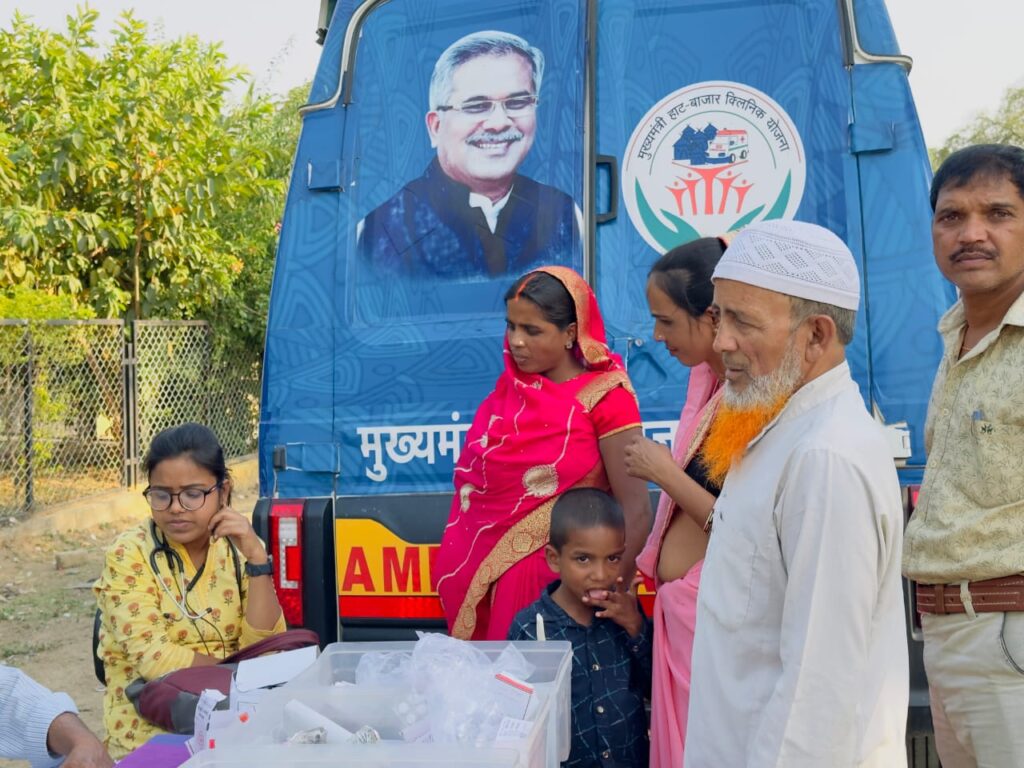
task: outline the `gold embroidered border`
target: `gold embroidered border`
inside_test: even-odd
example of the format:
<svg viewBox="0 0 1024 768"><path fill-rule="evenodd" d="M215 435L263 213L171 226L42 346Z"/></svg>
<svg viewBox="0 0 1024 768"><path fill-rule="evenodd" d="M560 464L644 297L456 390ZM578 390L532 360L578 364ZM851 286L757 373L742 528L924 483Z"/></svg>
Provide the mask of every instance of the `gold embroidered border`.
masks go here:
<svg viewBox="0 0 1024 768"><path fill-rule="evenodd" d="M591 305L592 291L579 274L569 268L557 266L540 267L537 271L544 272L559 280L569 293L574 302L577 318L577 331L581 350L589 365L605 362L609 357L607 344L593 338L590 334L591 322Z"/></svg>
<svg viewBox="0 0 1024 768"><path fill-rule="evenodd" d="M642 428L642 422L635 422L637 423L630 424L616 428L598 436L599 441L628 430L640 427Z"/></svg>
<svg viewBox="0 0 1024 768"><path fill-rule="evenodd" d="M682 458L680 467L685 468L698 452L710 429L724 394L724 387L714 394L704 407L701 417Z"/></svg>
<svg viewBox="0 0 1024 768"><path fill-rule="evenodd" d="M700 420L680 460L679 467L684 470L697 455L709 431L722 400L725 389L721 389L711 397L702 410ZM670 517L675 514L675 510L680 509L679 505L673 501ZM664 539L665 531L662 531L662 542ZM658 545L660 551L661 543Z"/></svg>
<svg viewBox="0 0 1024 768"><path fill-rule="evenodd" d="M636 399L636 393L625 371L614 371L599 376L580 390L576 395L576 399L589 411L598 404L605 395L617 386L621 386Z"/></svg>
<svg viewBox="0 0 1024 768"><path fill-rule="evenodd" d="M452 627L452 636L461 639L470 639L476 627L476 605L485 598L493 583L507 570L525 557L546 544L550 530L550 512L560 495L545 502L505 533L477 570L470 582L469 588ZM607 491L607 485L602 486L599 482L604 472L603 464L599 460L572 488L599 487ZM521 535L534 543L528 544L522 540L516 541L516 535ZM521 546L528 547L527 551L516 554Z"/></svg>
<svg viewBox="0 0 1024 768"><path fill-rule="evenodd" d="M466 594L452 627L452 636L462 639L470 639L476 627L476 607L499 577L512 566L547 543L550 527L550 512L558 497L556 496L543 503L507 531L481 563L471 580Z"/></svg>

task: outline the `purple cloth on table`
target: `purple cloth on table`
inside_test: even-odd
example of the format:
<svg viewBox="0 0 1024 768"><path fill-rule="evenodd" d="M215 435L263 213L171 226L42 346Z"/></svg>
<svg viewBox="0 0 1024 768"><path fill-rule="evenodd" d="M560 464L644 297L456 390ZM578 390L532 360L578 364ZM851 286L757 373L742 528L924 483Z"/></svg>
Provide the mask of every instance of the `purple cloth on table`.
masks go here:
<svg viewBox="0 0 1024 768"><path fill-rule="evenodd" d="M120 761L116 763L117 768L177 768L189 759L191 755L185 743L191 737L187 735L167 734L160 734L153 737L141 746L127 755Z"/></svg>

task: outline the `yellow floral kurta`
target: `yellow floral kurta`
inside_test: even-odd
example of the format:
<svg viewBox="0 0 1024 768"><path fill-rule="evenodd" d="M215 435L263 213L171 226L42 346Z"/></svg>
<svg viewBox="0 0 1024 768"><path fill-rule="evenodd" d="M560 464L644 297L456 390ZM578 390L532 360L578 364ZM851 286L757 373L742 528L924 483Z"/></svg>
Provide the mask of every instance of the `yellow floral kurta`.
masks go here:
<svg viewBox="0 0 1024 768"><path fill-rule="evenodd" d="M108 751L117 760L162 730L140 717L123 691L136 678L151 680L172 671L191 666L195 651L220 658L285 629L283 616L272 630L255 630L244 618L248 578L244 573L244 558L239 554L242 592L239 596L234 564L226 539L211 543L202 575L188 593L188 606L193 615L212 609L202 620L193 621L183 616L174 601L160 585L149 561L155 547L148 522L120 535L107 552L102 574L93 587L102 616L98 653L104 662L107 685L104 700L104 721ZM175 599L179 599L180 581L176 570L172 573L162 552L155 557L160 577ZM196 569L184 547L169 543L185 564L185 585L196 575Z"/></svg>

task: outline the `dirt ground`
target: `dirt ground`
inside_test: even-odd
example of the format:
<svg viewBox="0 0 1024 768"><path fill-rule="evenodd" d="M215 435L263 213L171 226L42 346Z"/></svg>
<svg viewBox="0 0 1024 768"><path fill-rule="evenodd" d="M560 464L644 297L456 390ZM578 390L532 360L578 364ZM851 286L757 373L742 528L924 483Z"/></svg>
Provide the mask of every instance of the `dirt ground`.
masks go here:
<svg viewBox="0 0 1024 768"><path fill-rule="evenodd" d="M84 722L102 738L102 687L94 675L91 653L92 625L95 605L90 586L100 573L105 549L120 530L109 525L90 530L61 532L33 538L12 537L0 556L0 663L17 667L52 689L66 692L74 699ZM251 514L258 490L253 486L235 488L232 505L240 512ZM57 554L73 552L74 565L58 570L55 565ZM28 762L0 760L0 768L27 767Z"/></svg>

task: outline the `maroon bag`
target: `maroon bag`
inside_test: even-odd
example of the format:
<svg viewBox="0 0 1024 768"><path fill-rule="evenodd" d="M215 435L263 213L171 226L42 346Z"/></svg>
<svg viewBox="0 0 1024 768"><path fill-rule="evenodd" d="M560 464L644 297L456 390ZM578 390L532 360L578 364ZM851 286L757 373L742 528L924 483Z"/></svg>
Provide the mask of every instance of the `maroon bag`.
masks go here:
<svg viewBox="0 0 1024 768"><path fill-rule="evenodd" d="M309 629L292 629L256 642L230 655L216 665L179 669L150 681L139 678L128 685L125 694L141 717L167 731L180 734L193 734L195 710L202 691L206 689L218 690L226 696L229 694L232 676L239 662L271 653L291 650L319 644L319 636ZM227 699L217 705L216 709L227 709Z"/></svg>

